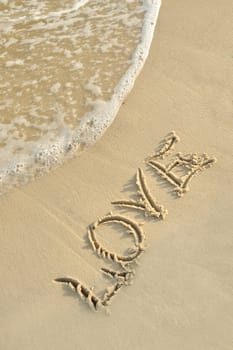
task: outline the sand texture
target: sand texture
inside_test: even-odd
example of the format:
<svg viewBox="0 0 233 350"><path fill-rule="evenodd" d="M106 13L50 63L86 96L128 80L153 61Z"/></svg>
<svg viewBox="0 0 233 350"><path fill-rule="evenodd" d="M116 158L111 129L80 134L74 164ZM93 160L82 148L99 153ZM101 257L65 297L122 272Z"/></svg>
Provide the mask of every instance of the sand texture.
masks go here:
<svg viewBox="0 0 233 350"><path fill-rule="evenodd" d="M232 145L233 134L232 105L233 76L232 61L232 0L215 1L164 0L149 58L132 91L121 108L116 120L97 144L66 164L23 188L14 190L0 199L0 271L1 281L0 304L0 349L9 350L93 349L130 350L148 349L171 350L231 350L233 346L233 252L232 217L233 208Z"/></svg>

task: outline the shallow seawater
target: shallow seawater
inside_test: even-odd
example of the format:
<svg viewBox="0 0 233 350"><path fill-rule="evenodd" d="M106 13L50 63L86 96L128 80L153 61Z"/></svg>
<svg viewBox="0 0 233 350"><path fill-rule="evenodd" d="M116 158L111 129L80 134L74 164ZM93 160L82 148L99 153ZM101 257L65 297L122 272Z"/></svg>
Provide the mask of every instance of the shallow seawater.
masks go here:
<svg viewBox="0 0 233 350"><path fill-rule="evenodd" d="M131 89L136 76L146 58L153 33L159 7L159 1L126 0L0 0L0 111L0 173L1 193L9 187L23 183L62 162L66 158L74 155L81 146L93 143L112 122L125 96Z"/></svg>

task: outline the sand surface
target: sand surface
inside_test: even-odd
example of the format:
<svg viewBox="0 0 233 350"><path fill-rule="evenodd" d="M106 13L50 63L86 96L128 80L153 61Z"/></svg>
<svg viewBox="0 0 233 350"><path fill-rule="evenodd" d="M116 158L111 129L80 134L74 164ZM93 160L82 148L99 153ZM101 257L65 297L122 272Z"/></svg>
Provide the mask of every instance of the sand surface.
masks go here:
<svg viewBox="0 0 233 350"><path fill-rule="evenodd" d="M0 199L0 249L1 260L0 271L1 281L0 304L0 349L9 350L93 349L226 350L233 348L233 295L232 174L232 138L233 134L232 109L232 0L215 1L164 0L149 58L131 93L126 100L113 124L99 142L62 167L21 189L14 190ZM95 312L66 286L52 282L55 277L68 275L77 278L98 292L112 282L98 271L104 264L103 260L97 258L86 239L88 225L111 210L126 215L138 222L145 221L144 228L147 239L147 247L137 266L133 284L122 288L109 307L110 315L103 312ZM190 184L190 192L179 198L171 194L172 186L160 180L142 161L152 153L160 141L170 130L175 130L181 140L174 151L206 153L217 157L218 161L214 166L197 175ZM165 220L148 220L139 212L114 208L110 201L133 196L136 192L135 185L135 174L138 167L143 169L152 192L169 211ZM121 251L132 242L117 230L111 228L100 233L102 241L115 251Z"/></svg>

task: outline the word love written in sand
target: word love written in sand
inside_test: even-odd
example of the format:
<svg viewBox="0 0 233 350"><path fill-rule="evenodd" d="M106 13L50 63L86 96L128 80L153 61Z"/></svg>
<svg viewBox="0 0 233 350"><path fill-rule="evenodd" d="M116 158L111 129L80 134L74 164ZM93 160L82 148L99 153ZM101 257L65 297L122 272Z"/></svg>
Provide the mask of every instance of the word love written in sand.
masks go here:
<svg viewBox="0 0 233 350"><path fill-rule="evenodd" d="M119 270L102 267L101 271L116 281L114 285L106 290L103 296L99 296L92 291L92 289L86 286L78 280L70 277L64 277L56 278L55 281L68 284L83 299L88 302L93 309L97 310L101 307L106 307L119 290L130 283L135 273L133 268L138 259L145 250L145 234L142 225L127 217L119 214L110 212L109 214L99 219L88 227L88 239L94 252L101 258L107 260L113 264L119 266ZM169 183L174 187L174 192L180 197L189 190L188 186L192 178L198 173L214 164L217 160L205 154L200 155L196 154L185 154L179 153L174 156L170 163L166 165L160 162L166 156L172 151L179 139L175 132L171 132L162 142L161 149L146 159L145 163L153 169ZM128 208L143 211L145 215L156 219L164 219L168 212L150 192L143 169L139 168L136 174L136 181L138 200L125 199L111 202L115 206ZM110 223L115 223L122 226L133 237L134 245L128 250L128 254L124 255L119 254L104 247L98 239L96 230L101 226ZM186 172L180 176L173 171L177 168Z"/></svg>

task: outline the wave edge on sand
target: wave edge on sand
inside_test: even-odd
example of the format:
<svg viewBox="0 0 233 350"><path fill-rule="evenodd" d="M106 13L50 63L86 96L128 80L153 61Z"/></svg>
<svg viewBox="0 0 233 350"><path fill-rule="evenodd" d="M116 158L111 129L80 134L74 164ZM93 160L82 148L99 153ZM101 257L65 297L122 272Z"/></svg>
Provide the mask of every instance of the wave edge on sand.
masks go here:
<svg viewBox="0 0 233 350"><path fill-rule="evenodd" d="M125 73L118 82L110 99L106 101L97 98L93 105L93 109L83 115L79 125L70 132L70 130L63 128L61 132L54 136L53 140L48 142L39 142L35 143L30 151L22 156L18 154L6 160L0 170L0 180L1 188L0 192L4 193L14 186L20 186L61 164L66 160L73 157L84 148L93 144L101 137L114 120L124 99L133 87L135 80L142 68L148 55L154 32L161 4L161 0L143 0L143 4L145 13L143 20L141 35L139 43L134 50L131 59L131 64ZM96 86L90 83L88 88L95 94ZM85 7L85 3L81 7Z"/></svg>

